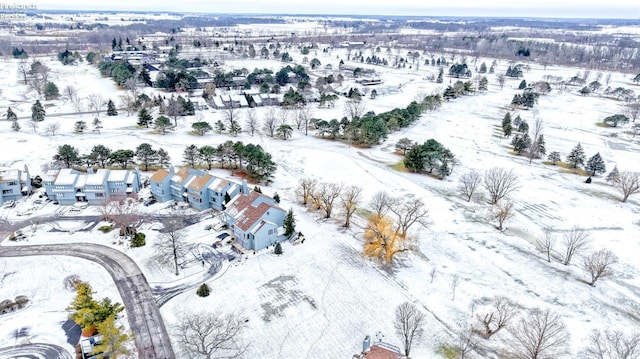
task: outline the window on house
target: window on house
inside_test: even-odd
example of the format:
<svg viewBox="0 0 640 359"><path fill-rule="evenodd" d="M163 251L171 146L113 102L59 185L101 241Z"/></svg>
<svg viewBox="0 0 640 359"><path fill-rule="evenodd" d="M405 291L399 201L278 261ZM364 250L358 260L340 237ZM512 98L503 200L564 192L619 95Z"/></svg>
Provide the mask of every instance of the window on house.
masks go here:
<svg viewBox="0 0 640 359"><path fill-rule="evenodd" d="M97 193L94 195L98 198L100 198L104 197L104 194L103 193Z"/></svg>
<svg viewBox="0 0 640 359"><path fill-rule="evenodd" d="M117 188L114 188L110 190L112 191L110 192L114 193L118 193L119 192Z"/></svg>
<svg viewBox="0 0 640 359"><path fill-rule="evenodd" d="M13 192L13 190L11 189L5 189L7 190L3 190L2 193L3 194L9 194Z"/></svg>
<svg viewBox="0 0 640 359"><path fill-rule="evenodd" d="M268 231L268 235L272 235L274 232L274 230L273 229L269 229Z"/></svg>
<svg viewBox="0 0 640 359"><path fill-rule="evenodd" d="M14 186L18 183L14 181L12 181L7 183L9 184L7 185L12 186Z"/></svg>

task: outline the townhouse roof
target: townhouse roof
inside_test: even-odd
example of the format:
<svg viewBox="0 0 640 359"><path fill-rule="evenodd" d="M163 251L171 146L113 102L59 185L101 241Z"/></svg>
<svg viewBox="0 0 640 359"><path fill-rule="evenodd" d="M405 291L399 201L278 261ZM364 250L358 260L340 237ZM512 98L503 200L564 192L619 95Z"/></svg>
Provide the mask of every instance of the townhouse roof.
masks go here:
<svg viewBox="0 0 640 359"><path fill-rule="evenodd" d="M85 184L86 185L96 186L97 185L102 185L104 184L106 179L109 174L109 170L105 169L98 169L95 173L91 174L87 174L87 178Z"/></svg>
<svg viewBox="0 0 640 359"><path fill-rule="evenodd" d="M6 170L0 171L0 182L11 181L16 181L20 180L20 171L16 169L9 169L11 170Z"/></svg>
<svg viewBox="0 0 640 359"><path fill-rule="evenodd" d="M188 168L187 167L183 167L178 170L171 179L171 181L177 183L181 183L186 179L187 179L190 173Z"/></svg>
<svg viewBox="0 0 640 359"><path fill-rule="evenodd" d="M57 176L55 182L56 185L61 185L65 186L70 185L74 185L78 177L78 172L75 171L71 169L66 168L61 170L60 171Z"/></svg>
<svg viewBox="0 0 640 359"><path fill-rule="evenodd" d="M152 182L159 183L163 181L170 173L170 172L164 169L160 169L157 171L150 177L150 181Z"/></svg>
<svg viewBox="0 0 640 359"><path fill-rule="evenodd" d="M199 191L204 188L207 183L214 177L208 174L204 174L206 175L198 176L194 176L193 178L187 186L187 188L192 190Z"/></svg>
<svg viewBox="0 0 640 359"><path fill-rule="evenodd" d="M108 177L108 181L111 182L125 182L127 176L129 172L128 170L112 170L109 175Z"/></svg>

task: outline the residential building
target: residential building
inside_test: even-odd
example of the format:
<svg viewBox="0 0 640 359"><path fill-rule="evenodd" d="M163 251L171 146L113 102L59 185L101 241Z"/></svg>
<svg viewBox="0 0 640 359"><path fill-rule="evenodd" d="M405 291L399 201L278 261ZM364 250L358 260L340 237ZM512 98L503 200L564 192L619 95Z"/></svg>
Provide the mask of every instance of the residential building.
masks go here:
<svg viewBox="0 0 640 359"><path fill-rule="evenodd" d="M32 191L31 179L28 168L26 165L23 170L13 169L0 170L0 204L1 204L7 201L20 199L24 195L29 195Z"/></svg>
<svg viewBox="0 0 640 359"><path fill-rule="evenodd" d="M43 178L43 182L47 196L52 200L56 200L62 205L72 205L78 202L87 202L92 205L98 205L110 200L118 200L123 199L138 193L141 187L140 174L138 170L120 170L98 169L95 173L91 169L86 174L72 169L49 170Z"/></svg>
<svg viewBox="0 0 640 359"><path fill-rule="evenodd" d="M286 239L283 226L286 212L278 206L273 198L267 196L257 192L253 191L247 193L245 192L238 195L229 202L225 211L225 215L228 227L231 231L237 242L247 249L260 250Z"/></svg>

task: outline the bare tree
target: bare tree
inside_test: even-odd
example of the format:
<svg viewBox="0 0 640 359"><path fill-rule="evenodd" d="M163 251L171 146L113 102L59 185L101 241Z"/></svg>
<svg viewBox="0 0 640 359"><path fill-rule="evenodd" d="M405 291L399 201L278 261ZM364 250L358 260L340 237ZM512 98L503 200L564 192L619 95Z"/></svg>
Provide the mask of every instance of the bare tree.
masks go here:
<svg viewBox="0 0 640 359"><path fill-rule="evenodd" d="M506 81L506 78L504 74L498 74L496 77L497 81L500 86L501 91L502 90Z"/></svg>
<svg viewBox="0 0 640 359"><path fill-rule="evenodd" d="M60 128L60 125L57 121L46 126L45 131L51 136L55 136L55 135Z"/></svg>
<svg viewBox="0 0 640 359"><path fill-rule="evenodd" d="M313 112L310 106L311 105L304 103L306 104L302 106L297 109L297 114L296 121L298 128L298 130L302 124L304 126L305 136L309 134L308 133L309 124L313 115Z"/></svg>
<svg viewBox="0 0 640 359"><path fill-rule="evenodd" d="M587 347L582 353L582 357L589 359L640 359L640 333L633 333L627 336L621 330L606 330L602 332L599 330L594 330L589 338L589 343Z"/></svg>
<svg viewBox="0 0 640 359"><path fill-rule="evenodd" d="M99 94L91 94L87 97L89 104L89 109L94 112L95 116L99 116L100 113L105 105L103 97Z"/></svg>
<svg viewBox="0 0 640 359"><path fill-rule="evenodd" d="M162 264L173 262L175 270L175 275L179 275L179 259L183 258L188 252L188 247L185 241L182 229L184 219L177 216L175 216L162 221L164 227L163 232L158 241L155 245L156 249L156 260Z"/></svg>
<svg viewBox="0 0 640 359"><path fill-rule="evenodd" d="M39 121L36 120L32 118L28 121L29 127L31 127L34 133L38 133L37 132L39 125Z"/></svg>
<svg viewBox="0 0 640 359"><path fill-rule="evenodd" d="M182 103L172 96L167 102L167 103L165 107L165 111L166 115L172 118L174 122L174 126L177 127L177 119L179 116L183 116L185 112Z"/></svg>
<svg viewBox="0 0 640 359"><path fill-rule="evenodd" d="M393 202L393 198L385 191L379 191L371 198L370 204L373 208L375 214L379 217L385 216L390 207Z"/></svg>
<svg viewBox="0 0 640 359"><path fill-rule="evenodd" d="M458 188L460 192L469 203L474 194L477 190L482 181L481 175L476 171L473 170L463 174L460 178L460 184Z"/></svg>
<svg viewBox="0 0 640 359"><path fill-rule="evenodd" d="M452 301L456 300L455 299L455 295L457 287L459 283L459 275L455 274L456 275L453 275L451 284L452 292Z"/></svg>
<svg viewBox="0 0 640 359"><path fill-rule="evenodd" d="M137 111L138 106L138 102L135 97L132 96L128 94L120 96L121 102L122 107L126 110L127 114L127 116L129 116Z"/></svg>
<svg viewBox="0 0 640 359"><path fill-rule="evenodd" d="M235 358L241 358L248 349L248 345L242 341L242 334L247 325L246 320L235 314L229 314L225 315L217 313L207 314L197 313L187 313L180 316L179 322L173 327L178 345L182 353L183 357L209 359L220 358L230 359Z"/></svg>
<svg viewBox="0 0 640 359"><path fill-rule="evenodd" d="M640 190L640 172L623 171L616 177L614 181L614 186L623 194L622 202L626 202L629 196L636 193Z"/></svg>
<svg viewBox="0 0 640 359"><path fill-rule="evenodd" d="M320 207L325 214L325 218L330 218L333 208L335 200L340 196L343 186L342 184L334 183L324 183L319 183L319 184L316 188L316 194L320 201Z"/></svg>
<svg viewBox="0 0 640 359"><path fill-rule="evenodd" d="M398 228L398 232L401 237L406 237L407 233L411 226L417 223L423 227L428 227L429 210L425 208L425 206L421 199L416 198L405 201L395 201L389 208L391 212L395 214Z"/></svg>
<svg viewBox="0 0 640 359"><path fill-rule="evenodd" d="M34 90L40 95L41 95L44 89L48 82L48 78L50 70L46 65L42 64L38 61L35 61L31 64L29 72L30 76L29 87Z"/></svg>
<svg viewBox="0 0 640 359"><path fill-rule="evenodd" d="M491 168L485 172L483 183L485 188L490 196L490 204L494 205L501 199L513 192L519 189L518 178L516 174L511 170L508 171L502 168Z"/></svg>
<svg viewBox="0 0 640 359"><path fill-rule="evenodd" d="M276 116L275 111L273 108L269 108L265 113L263 123L263 128L266 133L271 137L274 137L275 131L277 126L276 125Z"/></svg>
<svg viewBox="0 0 640 359"><path fill-rule="evenodd" d="M112 221L117 229L118 227L122 233L127 236L134 235L135 231L131 229L134 228L139 224L141 217L136 208L135 201L133 198L121 199L114 198L106 201L98 207L100 212L105 220Z"/></svg>
<svg viewBox="0 0 640 359"><path fill-rule="evenodd" d="M68 102L66 101L73 103L74 99L76 99L77 95L77 91L76 90L73 86L69 85L63 89L62 93L62 97L63 101Z"/></svg>
<svg viewBox="0 0 640 359"><path fill-rule="evenodd" d="M395 314L394 326L397 334L403 343L404 351L405 356L409 356L413 343L421 340L424 334L424 327L426 320L425 316L413 303L405 302L396 307Z"/></svg>
<svg viewBox="0 0 640 359"><path fill-rule="evenodd" d="M136 78L134 77L130 77L132 78L127 79L124 84L123 86L131 96L131 97L136 98L138 97L138 82Z"/></svg>
<svg viewBox="0 0 640 359"><path fill-rule="evenodd" d="M245 123L249 132L251 136L254 136L254 133L257 131L258 127L258 121L256 113L254 109L248 109L246 118L247 116Z"/></svg>
<svg viewBox="0 0 640 359"><path fill-rule="evenodd" d="M301 180L300 181L300 185L296 191L298 195L302 198L302 203L306 206L310 201L312 196L315 191L315 188L317 184L317 180L310 178L306 178Z"/></svg>
<svg viewBox="0 0 640 359"><path fill-rule="evenodd" d="M353 97L349 98L345 104L344 110L344 114L350 118L350 120L361 117L364 112L365 108L364 104L362 100L358 98Z"/></svg>
<svg viewBox="0 0 640 359"><path fill-rule="evenodd" d="M527 150L526 154L529 159L529 165L534 158L539 158L541 154L544 145L541 141L543 133L542 133L544 128L543 119L537 118L534 123L530 130L531 134L531 141Z"/></svg>
<svg viewBox="0 0 640 359"><path fill-rule="evenodd" d="M460 328L456 332L456 340L455 347L457 350L460 359L468 358L468 354L478 351L481 347L479 339L475 336L474 329L469 325L465 324L460 326Z"/></svg>
<svg viewBox="0 0 640 359"><path fill-rule="evenodd" d="M584 269L590 274L591 278L589 285L594 286L597 280L601 278L607 277L613 274L612 266L618 262L618 258L611 250L601 249L585 257L583 261Z"/></svg>
<svg viewBox="0 0 640 359"><path fill-rule="evenodd" d="M517 304L508 298L503 296L495 296L491 302L491 308L488 313L484 313L483 315L478 314L477 319L483 327L477 329L480 336L485 339L488 339L502 329L506 327L513 317L517 314L518 308Z"/></svg>
<svg viewBox="0 0 640 359"><path fill-rule="evenodd" d="M342 192L340 196L340 205L343 213L345 217L344 227L349 228L351 218L360 202L360 196L363 188L356 186L347 186Z"/></svg>
<svg viewBox="0 0 640 359"><path fill-rule="evenodd" d="M20 75L24 84L24 85L28 85L28 82L30 74L30 68L26 61L20 61L20 62L18 66L18 72Z"/></svg>
<svg viewBox="0 0 640 359"><path fill-rule="evenodd" d="M564 243L565 247L564 251L563 264L565 265L569 265L573 257L581 253L585 250L588 245L590 241L590 237L589 233L585 230L574 225L569 231L565 232L564 237Z"/></svg>
<svg viewBox="0 0 640 359"><path fill-rule="evenodd" d="M551 253L553 249L554 241L552 232L552 228L547 227L543 229L543 237L536 240L538 249L542 252L546 254L547 260L549 262L551 262Z"/></svg>
<svg viewBox="0 0 640 359"><path fill-rule="evenodd" d="M513 202L510 200L504 200L506 201L501 201L495 205L490 209L489 215L491 220L497 221L497 225L495 225L496 230L502 231L504 226L505 222L514 216Z"/></svg>
<svg viewBox="0 0 640 359"><path fill-rule="evenodd" d="M545 310L537 308L521 318L510 330L512 336L511 345L511 357L517 359L549 359L561 357L566 351L569 338L569 334L559 315L547 309Z"/></svg>
<svg viewBox="0 0 640 359"><path fill-rule="evenodd" d="M290 116L291 110L288 108L284 107L280 107L277 112L277 116L280 120L280 125L287 124Z"/></svg>

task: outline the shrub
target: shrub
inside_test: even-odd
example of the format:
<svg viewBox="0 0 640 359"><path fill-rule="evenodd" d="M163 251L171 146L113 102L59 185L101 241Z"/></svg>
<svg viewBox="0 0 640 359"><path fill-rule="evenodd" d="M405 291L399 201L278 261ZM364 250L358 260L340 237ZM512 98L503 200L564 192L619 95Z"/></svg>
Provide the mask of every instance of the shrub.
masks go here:
<svg viewBox="0 0 640 359"><path fill-rule="evenodd" d="M77 291L78 284L82 282L79 276L75 274L68 276L64 278L63 282L64 288L70 291Z"/></svg>
<svg viewBox="0 0 640 359"><path fill-rule="evenodd" d="M108 233L112 231L114 229L113 226L109 225L103 225L98 228L98 230L104 233Z"/></svg>
<svg viewBox="0 0 640 359"><path fill-rule="evenodd" d="M210 292L210 290L209 286L205 283L203 283L198 289L196 293L197 293L197 295L201 297L205 297L209 296Z"/></svg>
<svg viewBox="0 0 640 359"><path fill-rule="evenodd" d="M11 241L16 241L16 236L15 232L11 232L8 238Z"/></svg>
<svg viewBox="0 0 640 359"><path fill-rule="evenodd" d="M278 242L275 246L274 250L274 254L279 255L281 255L283 252L282 247L280 242Z"/></svg>
<svg viewBox="0 0 640 359"><path fill-rule="evenodd" d="M135 234L131 240L131 245L133 248L140 247L144 246L146 244L145 239L145 234L141 232L139 232Z"/></svg>
<svg viewBox="0 0 640 359"><path fill-rule="evenodd" d="M459 357L459 351L454 347L447 344L441 344L438 348L436 352L438 354L447 359L455 359Z"/></svg>

